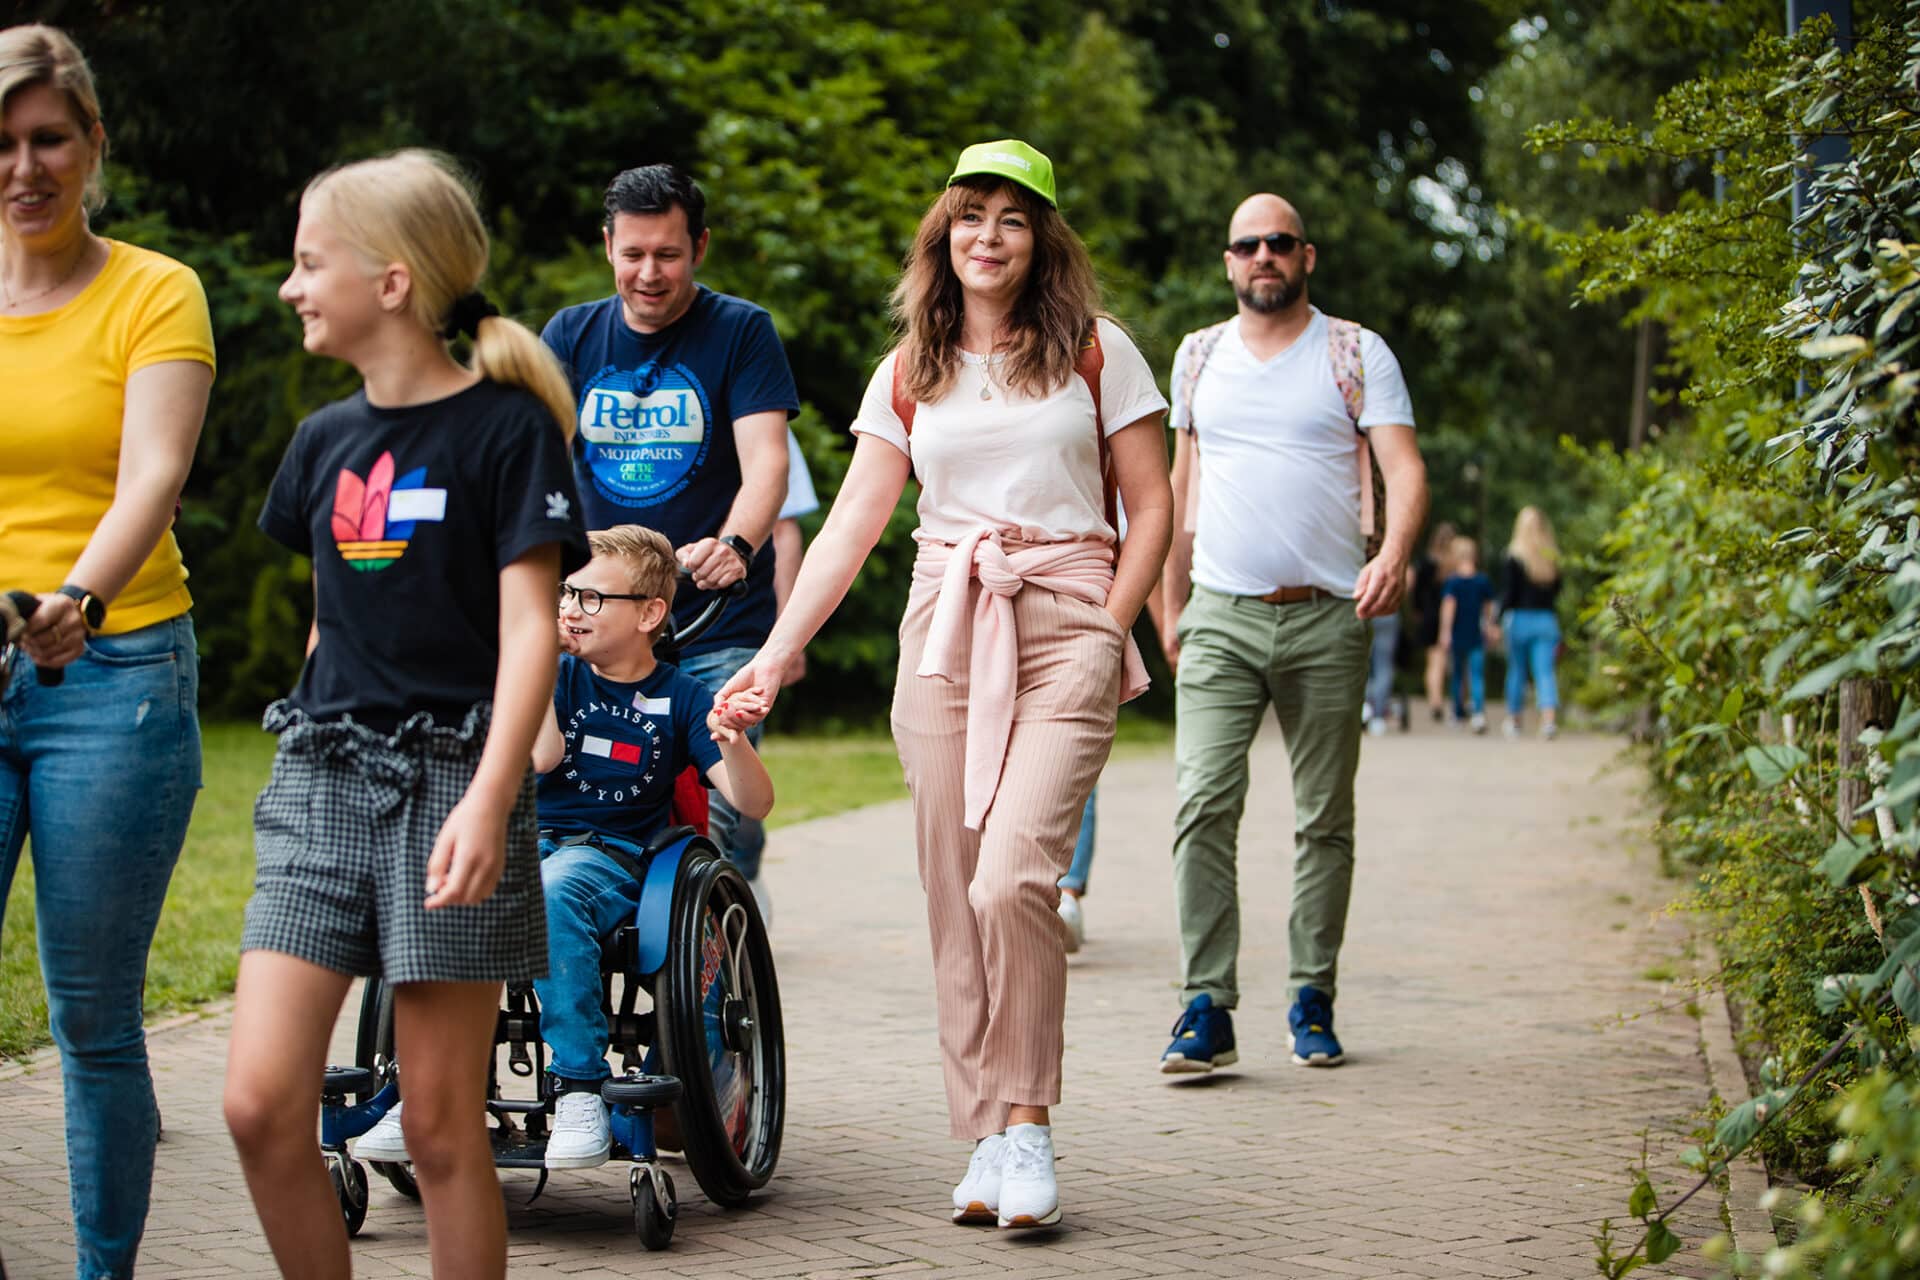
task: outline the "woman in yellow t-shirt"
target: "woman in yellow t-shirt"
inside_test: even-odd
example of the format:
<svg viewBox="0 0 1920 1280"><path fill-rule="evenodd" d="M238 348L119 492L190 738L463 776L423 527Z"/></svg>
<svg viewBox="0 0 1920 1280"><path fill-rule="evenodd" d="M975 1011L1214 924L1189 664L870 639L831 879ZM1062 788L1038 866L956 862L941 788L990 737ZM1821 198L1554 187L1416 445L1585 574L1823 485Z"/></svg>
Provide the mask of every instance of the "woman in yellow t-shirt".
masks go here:
<svg viewBox="0 0 1920 1280"><path fill-rule="evenodd" d="M61 1051L78 1273L88 1276L131 1276L148 1206L157 1118L143 1035L141 998L149 946L200 782L196 654L183 563L169 524L197 443L214 371L207 301L192 270L160 255L92 233L107 140L92 79L80 52L63 33L43 25L0 29L0 388L0 588L33 591L40 600L25 633L0 666L0 909L25 843L33 857L39 950L53 1036Z"/></svg>

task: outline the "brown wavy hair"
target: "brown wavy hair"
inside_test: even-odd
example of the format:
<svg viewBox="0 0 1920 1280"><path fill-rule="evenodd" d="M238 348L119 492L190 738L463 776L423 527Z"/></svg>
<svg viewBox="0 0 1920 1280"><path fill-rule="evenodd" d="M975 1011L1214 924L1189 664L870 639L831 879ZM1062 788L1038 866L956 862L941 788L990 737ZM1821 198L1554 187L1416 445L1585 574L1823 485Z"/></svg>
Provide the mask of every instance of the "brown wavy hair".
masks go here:
<svg viewBox="0 0 1920 1280"><path fill-rule="evenodd" d="M952 268L949 240L952 227L968 206L1004 189L1028 219L1034 242L1029 276L1008 317L1006 384L1034 398L1048 394L1072 377L1079 351L1102 312L1098 282L1086 248L1059 212L1036 194L989 174L961 179L935 199L922 218L891 300L904 391L919 404L942 399L955 380L964 322L964 302L960 283Z"/></svg>

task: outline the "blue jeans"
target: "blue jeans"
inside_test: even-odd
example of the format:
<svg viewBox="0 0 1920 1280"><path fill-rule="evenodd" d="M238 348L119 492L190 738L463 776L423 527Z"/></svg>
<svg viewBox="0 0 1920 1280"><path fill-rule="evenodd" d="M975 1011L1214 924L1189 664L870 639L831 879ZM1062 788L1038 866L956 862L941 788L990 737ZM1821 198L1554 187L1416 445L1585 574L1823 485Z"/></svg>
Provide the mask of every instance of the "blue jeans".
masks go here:
<svg viewBox="0 0 1920 1280"><path fill-rule="evenodd" d="M1507 623L1508 660L1506 679L1507 715L1518 717L1523 707L1527 676L1531 674L1538 706L1543 710L1556 710L1558 703L1555 656L1561 637L1557 616L1553 610L1516 609L1509 612Z"/></svg>
<svg viewBox="0 0 1920 1280"><path fill-rule="evenodd" d="M568 1080L594 1082L611 1075L606 1061L609 1031L601 1000L601 940L621 925L633 922L642 886L616 861L589 847L540 840L542 886L546 905L549 975L532 983L540 1005L541 1036L550 1049L550 1071ZM638 856L639 846L603 836L607 843Z"/></svg>
<svg viewBox="0 0 1920 1280"><path fill-rule="evenodd" d="M761 821L740 815L716 790L710 797L710 838L750 881L758 877L766 840L765 829ZM758 652L744 646L700 653L676 662L681 671L704 684L715 693ZM748 739L757 746L761 736L761 726L757 725L748 731Z"/></svg>
<svg viewBox="0 0 1920 1280"><path fill-rule="evenodd" d="M1483 713L1485 704L1484 647L1479 645L1465 649L1455 645L1450 651L1451 687L1456 718L1465 718L1469 712L1463 697L1463 684L1470 686L1471 711L1475 714Z"/></svg>
<svg viewBox="0 0 1920 1280"><path fill-rule="evenodd" d="M1402 623L1398 613L1372 619L1370 666L1366 697L1369 718L1388 716L1395 674L1395 659Z"/></svg>
<svg viewBox="0 0 1920 1280"><path fill-rule="evenodd" d="M158 1119L143 1030L142 1003L148 952L201 780L197 657L192 622L184 616L123 634L93 637L57 687L42 687L23 653L12 655L10 680L0 702L0 912L8 895L25 841L31 840L39 955L53 1037L60 1050L78 1277L131 1277L149 1205Z"/></svg>
<svg viewBox="0 0 1920 1280"><path fill-rule="evenodd" d="M1094 851L1096 831L1096 804L1098 791L1097 786L1090 795L1084 808L1073 858L1068 871L1057 883L1063 889L1070 889L1079 894L1086 892Z"/></svg>

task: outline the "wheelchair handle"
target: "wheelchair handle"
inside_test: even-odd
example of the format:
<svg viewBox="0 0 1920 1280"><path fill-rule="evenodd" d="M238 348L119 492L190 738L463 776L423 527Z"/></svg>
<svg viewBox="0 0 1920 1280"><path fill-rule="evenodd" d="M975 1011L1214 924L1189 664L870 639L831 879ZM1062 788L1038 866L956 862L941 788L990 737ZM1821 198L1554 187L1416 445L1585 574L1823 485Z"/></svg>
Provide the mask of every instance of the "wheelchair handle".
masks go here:
<svg viewBox="0 0 1920 1280"><path fill-rule="evenodd" d="M22 590L10 590L0 597L0 632L9 646L24 632L28 622L40 606L40 600L36 595ZM36 666L37 682L44 687L56 687L64 681L64 668Z"/></svg>
<svg viewBox="0 0 1920 1280"><path fill-rule="evenodd" d="M657 644L672 649L694 642L712 628L731 601L744 596L749 587L745 576L728 586L714 591L696 616L683 627L676 627L670 617L666 628ZM692 585L692 574L683 564L676 567L676 581L682 586Z"/></svg>

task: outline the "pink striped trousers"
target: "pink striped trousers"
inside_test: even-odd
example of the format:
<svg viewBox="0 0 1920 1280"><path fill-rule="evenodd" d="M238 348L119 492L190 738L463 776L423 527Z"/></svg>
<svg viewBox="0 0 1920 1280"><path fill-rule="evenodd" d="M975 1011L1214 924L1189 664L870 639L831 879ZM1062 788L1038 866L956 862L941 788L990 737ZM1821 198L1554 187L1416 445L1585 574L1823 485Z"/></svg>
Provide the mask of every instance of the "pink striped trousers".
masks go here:
<svg viewBox="0 0 1920 1280"><path fill-rule="evenodd" d="M1058 916L1058 878L1068 869L1083 807L1110 753L1119 698L1125 635L1101 606L1029 585L1012 597L1019 646L1013 724L998 790L978 832L964 826L968 687L964 670L952 681L917 676L938 592L916 590L903 622L891 724L913 803L919 872L927 900L935 977L940 1047L953 1137L974 1140L1004 1129L1010 1104L1050 1106L1060 1101L1066 978L1064 927Z"/></svg>

